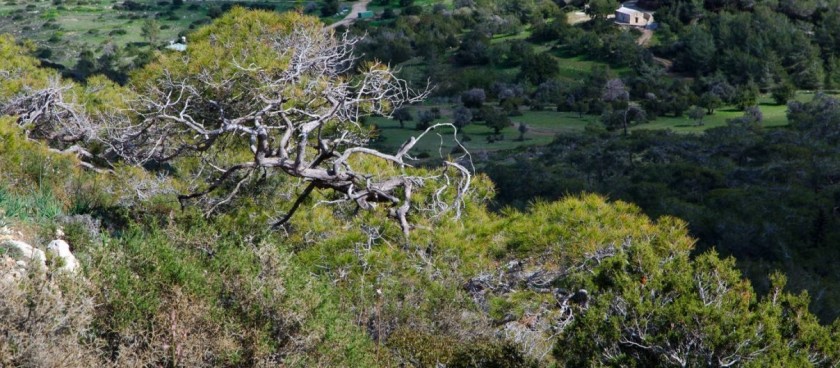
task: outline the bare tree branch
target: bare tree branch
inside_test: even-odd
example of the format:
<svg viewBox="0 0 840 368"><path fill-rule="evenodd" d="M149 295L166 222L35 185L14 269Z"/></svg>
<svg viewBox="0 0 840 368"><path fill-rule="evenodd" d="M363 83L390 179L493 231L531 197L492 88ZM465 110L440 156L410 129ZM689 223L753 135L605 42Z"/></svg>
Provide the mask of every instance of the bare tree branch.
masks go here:
<svg viewBox="0 0 840 368"><path fill-rule="evenodd" d="M273 225L278 226L287 222L314 189L328 189L340 194L343 201L355 203L359 208L370 209L380 202L394 207L393 214L406 234L410 228L407 217L412 204L411 196L416 189L431 181L451 182L456 192L454 203L431 206L437 215L452 209L460 216L463 198L471 183L471 171L455 160L448 160L442 174L423 177L406 176L404 169L411 168L409 152L424 135L439 128L454 127L450 124L435 125L408 141L394 155L367 147L368 133L359 122L366 115L389 115L395 108L424 100L430 89L414 90L384 65L371 63L356 67L353 49L358 40L345 33L337 37L324 29L296 28L288 33L264 36L263 43L270 45L275 59L285 64L280 68L263 66L232 59L232 72L220 73L205 67L200 72L187 74L168 69L147 85L132 109L138 118L109 127L109 150L136 164L151 162L163 163L187 156L196 156L213 169L198 175L201 180L192 193L178 197L183 205L188 199L208 203L208 214L233 199L255 170L264 170L268 173L282 173L309 183L286 214ZM357 155L384 161L400 173L387 175L358 171L353 167ZM439 190L434 200L442 201L444 197ZM449 181L452 174L461 177L456 181ZM242 156L247 152L250 158L243 161ZM244 169L249 173L239 176ZM180 62L189 63L189 57Z"/></svg>

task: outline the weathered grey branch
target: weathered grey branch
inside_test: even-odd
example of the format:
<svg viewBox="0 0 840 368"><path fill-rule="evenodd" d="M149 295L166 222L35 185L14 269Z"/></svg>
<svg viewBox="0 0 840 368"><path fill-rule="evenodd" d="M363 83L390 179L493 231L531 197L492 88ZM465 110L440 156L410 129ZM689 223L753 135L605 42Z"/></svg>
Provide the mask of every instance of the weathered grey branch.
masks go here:
<svg viewBox="0 0 840 368"><path fill-rule="evenodd" d="M60 77L54 76L49 78L45 87L37 89L26 86L20 94L4 101L0 101L0 115L16 116L18 125L25 131L26 138L45 142L53 152L76 155L80 160L80 165L84 168L100 172L109 171L107 161L100 157L95 157L86 147L88 143L101 140L105 128L114 117L107 112L88 113L83 105L76 103L72 97L66 94L73 86L61 82ZM10 75L10 72L0 70L0 74Z"/></svg>
<svg viewBox="0 0 840 368"><path fill-rule="evenodd" d="M387 115L395 108L420 101L428 95L430 89L414 90L385 66L377 64L363 65L358 74L351 74L356 63L352 50L358 40L346 34L336 37L328 30L296 29L290 33L268 36L261 41L271 45L277 60L289 60L283 69L266 68L233 60L234 73L216 73L207 69L193 75L180 75L167 71L145 88L146 92L132 107L139 118L111 128L113 139L108 143L113 150L131 163L166 162L188 155L196 155L216 170L203 174L204 184L196 187L193 193L180 196L182 204L189 200L208 201L209 213L232 200L255 170L264 170L302 179L308 184L287 213L273 225L278 226L287 222L314 189L328 189L341 194L344 201L353 202L361 209L370 209L380 202L393 206L395 216L406 235L410 227L407 217L412 205L411 194L426 183L443 178L448 184L450 175L457 174L455 203L435 206L437 214L454 208L456 217L461 213L461 203L471 183L470 171L456 161L446 162L447 170L437 176L422 178L404 174L380 175L354 170L353 165L356 156L366 156L385 162L401 172L411 166L409 152L424 135L443 127L456 128L450 124L437 124L405 143L396 153L390 154L367 147L368 134L358 121L365 115ZM229 157L246 152L251 156L247 161L230 162ZM211 193L223 192L220 199L212 199ZM238 180L231 186L225 185L232 180ZM242 170L249 171L239 178Z"/></svg>

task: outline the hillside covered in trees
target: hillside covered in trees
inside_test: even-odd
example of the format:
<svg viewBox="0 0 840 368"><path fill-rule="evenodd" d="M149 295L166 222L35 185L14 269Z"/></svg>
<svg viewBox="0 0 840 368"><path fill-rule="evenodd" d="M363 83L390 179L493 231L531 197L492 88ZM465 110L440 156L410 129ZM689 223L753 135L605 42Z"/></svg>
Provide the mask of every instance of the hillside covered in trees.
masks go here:
<svg viewBox="0 0 840 368"><path fill-rule="evenodd" d="M498 187L497 205L512 205L522 208L535 199L552 200L576 192L593 192L638 204L651 217L670 215L686 220L692 233L700 239L700 249L715 249L738 260L743 270L765 291L769 288L768 273L775 269L782 270L792 278L795 290L809 290L814 300L812 309L826 321L837 319L838 273L834 264L837 257L837 164L836 119L838 99L821 94L813 102L803 103L793 102L788 106L791 128L762 129L760 120L745 118L695 136L683 136L665 131L636 131L629 137L617 137L597 131L563 136L547 147L499 157L484 169Z"/></svg>
<svg viewBox="0 0 840 368"><path fill-rule="evenodd" d="M834 8L795 2L646 2L661 23L653 45L638 45L636 31L619 29L606 19L618 3L594 0L583 23L567 22L567 9L584 3L457 1L452 4L378 3L376 20L332 29L305 13L230 7L188 33L185 51L152 48L116 78L103 70L82 76L50 65L35 42L0 35L0 296L0 366L151 366L566 367L589 366L837 366L840 362L840 328L831 259L836 257L835 204L837 99L823 93L803 98L795 90L829 88L835 82L829 46L814 36ZM581 131L510 153L491 148L516 139L525 146L534 129L513 119L545 111L583 122ZM701 123L731 108L740 116L695 136L642 128L664 115ZM764 111L785 105L787 128L764 128ZM740 16L753 28L731 32L757 39L747 47L725 31ZM702 66L691 65L692 36L712 53ZM563 68L564 61L582 57L588 69L580 74ZM757 20L778 21L770 38ZM487 136L485 150L469 150L483 133ZM756 106L765 93L781 104ZM384 119L399 120L400 128L384 129ZM329 2L320 7L328 17L335 13Z"/></svg>

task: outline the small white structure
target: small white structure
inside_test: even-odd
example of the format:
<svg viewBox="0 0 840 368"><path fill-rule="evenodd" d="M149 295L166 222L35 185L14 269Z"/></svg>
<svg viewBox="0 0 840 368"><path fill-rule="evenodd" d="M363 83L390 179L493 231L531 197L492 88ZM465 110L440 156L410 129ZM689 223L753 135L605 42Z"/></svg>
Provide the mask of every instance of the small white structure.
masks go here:
<svg viewBox="0 0 840 368"><path fill-rule="evenodd" d="M615 13L615 21L618 23L632 26L645 27L651 25L654 21L653 14L649 12L644 11L630 7L622 6Z"/></svg>
<svg viewBox="0 0 840 368"><path fill-rule="evenodd" d="M187 48L186 41L186 37L182 36L180 40L181 42L179 43L174 41L170 41L169 46L168 44L165 48L167 49L181 52L185 52Z"/></svg>

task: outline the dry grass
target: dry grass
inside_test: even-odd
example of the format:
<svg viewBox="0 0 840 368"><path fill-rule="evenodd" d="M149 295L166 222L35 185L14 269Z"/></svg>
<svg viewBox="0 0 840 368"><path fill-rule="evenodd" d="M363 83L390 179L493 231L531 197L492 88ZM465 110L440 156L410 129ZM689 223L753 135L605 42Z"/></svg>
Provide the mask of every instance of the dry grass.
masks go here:
<svg viewBox="0 0 840 368"><path fill-rule="evenodd" d="M0 339L0 367L88 367L98 365L97 340L90 335L94 304L89 292L90 285L81 278L57 275L50 277L41 270L33 270L14 281L2 277L15 271L12 263L3 262L0 266Z"/></svg>
<svg viewBox="0 0 840 368"><path fill-rule="evenodd" d="M180 367L210 367L219 366L225 352L235 350L237 346L230 336L223 331L211 319L211 308L203 301L187 294L175 287L151 322L151 330L136 325L121 334L118 353L113 365L117 367L140 367L157 366Z"/></svg>

